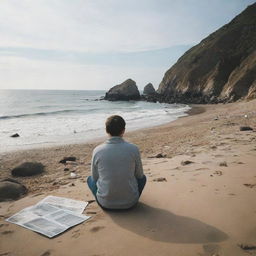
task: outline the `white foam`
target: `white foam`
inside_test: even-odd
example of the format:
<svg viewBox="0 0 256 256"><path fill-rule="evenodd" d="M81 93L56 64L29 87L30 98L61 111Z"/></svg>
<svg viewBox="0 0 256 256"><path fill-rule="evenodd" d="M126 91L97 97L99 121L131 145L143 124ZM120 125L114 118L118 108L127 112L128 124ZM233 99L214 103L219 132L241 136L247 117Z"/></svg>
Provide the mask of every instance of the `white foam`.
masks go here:
<svg viewBox="0 0 256 256"><path fill-rule="evenodd" d="M19 110L17 106L9 110L8 103L2 104L5 108L5 115L29 113L32 115L3 119L0 120L0 137L1 143L0 152L4 152L13 150L51 145L68 144L84 142L100 137L105 136L105 131L104 127L106 118L111 115L117 114L123 116L127 123L126 128L127 131L153 126L166 123L175 120L180 116L184 116L189 107L185 105L152 103L140 101L136 102L124 102L92 101L84 101L80 94L85 92L78 93L72 98L68 98L69 94L60 92L59 99L54 92L54 98L57 102L52 103L52 97L50 101L45 95L49 95L53 97L49 91L45 91L44 98L34 92L33 93L40 101L40 107L36 100L27 105L21 100L22 108ZM37 115L39 108L42 110L42 106L45 106L45 111L49 114ZM17 132L21 136L13 139L9 136ZM58 111L64 109L73 111ZM21 99L20 95L14 99Z"/></svg>

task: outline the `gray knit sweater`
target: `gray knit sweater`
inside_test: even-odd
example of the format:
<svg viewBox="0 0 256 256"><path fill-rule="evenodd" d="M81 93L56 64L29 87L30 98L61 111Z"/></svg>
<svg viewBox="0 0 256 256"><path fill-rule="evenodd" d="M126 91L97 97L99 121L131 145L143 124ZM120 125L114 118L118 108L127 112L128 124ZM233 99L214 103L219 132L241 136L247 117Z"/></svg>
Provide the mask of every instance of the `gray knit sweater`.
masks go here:
<svg viewBox="0 0 256 256"><path fill-rule="evenodd" d="M137 178L142 178L144 174L141 161L140 153L137 146L125 141L120 137L112 137L104 143L96 147L93 152L91 168L93 178L97 183L98 190L97 193L97 198L100 204L104 207L114 209L124 209L133 206L138 200L139 196Z"/></svg>

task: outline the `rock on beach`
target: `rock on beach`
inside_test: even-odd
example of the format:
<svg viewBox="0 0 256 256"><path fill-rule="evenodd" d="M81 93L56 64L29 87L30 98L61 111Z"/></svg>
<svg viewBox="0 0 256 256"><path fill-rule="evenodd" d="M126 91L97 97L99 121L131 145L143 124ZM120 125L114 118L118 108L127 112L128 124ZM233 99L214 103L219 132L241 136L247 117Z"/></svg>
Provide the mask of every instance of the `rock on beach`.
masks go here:
<svg viewBox="0 0 256 256"><path fill-rule="evenodd" d="M238 129L240 129L240 131L253 131L253 128L252 128L248 126L242 126Z"/></svg>
<svg viewBox="0 0 256 256"><path fill-rule="evenodd" d="M5 179L0 182L0 202L5 201L12 200L16 200L27 193L27 188L23 185L17 181L12 179Z"/></svg>
<svg viewBox="0 0 256 256"><path fill-rule="evenodd" d="M43 173L44 171L44 165L42 163L34 162L25 162L11 170L11 174L14 176L22 177L31 176L37 175Z"/></svg>
<svg viewBox="0 0 256 256"><path fill-rule="evenodd" d="M64 164L71 161L74 162L76 161L76 157L71 156L69 157L64 157L61 161L60 159L59 163L63 163Z"/></svg>
<svg viewBox="0 0 256 256"><path fill-rule="evenodd" d="M21 136L17 133L14 134L9 137L16 138Z"/></svg>

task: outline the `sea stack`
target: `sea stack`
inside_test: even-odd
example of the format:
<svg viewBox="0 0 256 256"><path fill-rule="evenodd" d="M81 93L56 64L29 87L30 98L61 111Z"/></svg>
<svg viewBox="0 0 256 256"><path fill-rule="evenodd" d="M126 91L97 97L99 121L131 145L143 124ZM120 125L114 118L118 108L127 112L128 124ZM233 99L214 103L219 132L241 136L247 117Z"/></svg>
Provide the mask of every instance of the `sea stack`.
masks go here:
<svg viewBox="0 0 256 256"><path fill-rule="evenodd" d="M131 79L128 79L122 83L115 86L110 89L106 94L104 99L106 100L113 101L123 101L136 100L140 100L140 95L136 82Z"/></svg>
<svg viewBox="0 0 256 256"><path fill-rule="evenodd" d="M143 94L146 95L154 95L156 92L152 84L153 83L149 83L144 87Z"/></svg>
<svg viewBox="0 0 256 256"><path fill-rule="evenodd" d="M158 101L158 95L153 86L151 83L149 83L144 87L143 94L141 97L141 99L149 102L154 102L154 103Z"/></svg>

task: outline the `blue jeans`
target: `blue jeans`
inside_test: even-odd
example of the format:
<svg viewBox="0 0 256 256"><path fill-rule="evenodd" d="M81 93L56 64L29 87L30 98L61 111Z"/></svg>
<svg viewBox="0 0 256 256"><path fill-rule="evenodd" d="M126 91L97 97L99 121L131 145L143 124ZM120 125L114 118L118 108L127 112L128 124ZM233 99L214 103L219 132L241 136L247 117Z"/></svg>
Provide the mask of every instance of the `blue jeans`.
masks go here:
<svg viewBox="0 0 256 256"><path fill-rule="evenodd" d="M97 187L96 180L95 182L91 176L90 175L87 179L87 182L88 186L95 197L96 199ZM138 186L139 196L140 196L145 186L146 182L146 176L144 175L143 177L139 179L137 177Z"/></svg>

